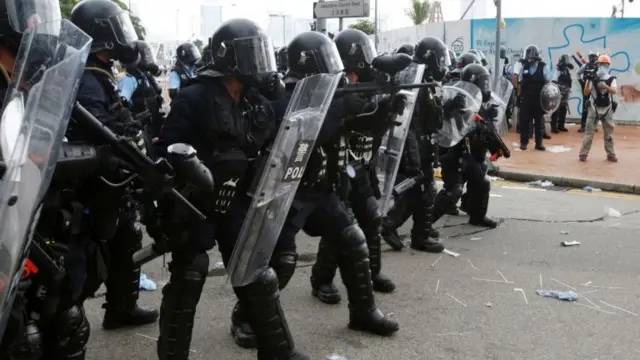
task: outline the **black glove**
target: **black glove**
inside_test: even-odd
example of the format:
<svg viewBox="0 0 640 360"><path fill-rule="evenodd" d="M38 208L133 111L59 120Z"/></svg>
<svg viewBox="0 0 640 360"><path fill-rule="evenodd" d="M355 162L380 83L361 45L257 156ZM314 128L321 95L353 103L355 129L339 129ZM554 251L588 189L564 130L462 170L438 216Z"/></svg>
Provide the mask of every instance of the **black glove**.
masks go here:
<svg viewBox="0 0 640 360"><path fill-rule="evenodd" d="M486 120L491 121L495 121L499 114L498 107L499 109L499 105L497 104L490 104L488 108L486 110Z"/></svg>
<svg viewBox="0 0 640 360"><path fill-rule="evenodd" d="M459 111L465 108L466 104L466 100L465 95L459 93L453 98L445 102L443 106L443 110L445 114L446 117L451 116L451 114L457 111Z"/></svg>
<svg viewBox="0 0 640 360"><path fill-rule="evenodd" d="M391 112L399 114L399 115L403 115L405 109L407 104L407 99L405 95L403 94L397 94L394 98L391 104Z"/></svg>

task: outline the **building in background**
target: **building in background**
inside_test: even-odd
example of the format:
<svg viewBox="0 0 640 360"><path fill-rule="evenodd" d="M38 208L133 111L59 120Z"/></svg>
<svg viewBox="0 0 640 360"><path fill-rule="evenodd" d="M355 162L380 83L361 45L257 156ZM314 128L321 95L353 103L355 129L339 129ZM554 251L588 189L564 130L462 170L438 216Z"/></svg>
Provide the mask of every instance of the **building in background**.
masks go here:
<svg viewBox="0 0 640 360"><path fill-rule="evenodd" d="M467 14L466 13L465 19L481 19L495 17L495 5L493 0L475 0L475 2ZM462 16L467 8L474 0L460 0L460 17Z"/></svg>
<svg viewBox="0 0 640 360"><path fill-rule="evenodd" d="M299 34L310 30L310 24L314 21L310 19L293 18L293 16L284 14L270 14L267 29L267 34L271 37L274 46L279 48L289 43L293 38Z"/></svg>
<svg viewBox="0 0 640 360"><path fill-rule="evenodd" d="M211 36L218 27L222 24L223 20L223 15L224 7L220 5L210 5L204 4L200 6L200 36L207 38Z"/></svg>

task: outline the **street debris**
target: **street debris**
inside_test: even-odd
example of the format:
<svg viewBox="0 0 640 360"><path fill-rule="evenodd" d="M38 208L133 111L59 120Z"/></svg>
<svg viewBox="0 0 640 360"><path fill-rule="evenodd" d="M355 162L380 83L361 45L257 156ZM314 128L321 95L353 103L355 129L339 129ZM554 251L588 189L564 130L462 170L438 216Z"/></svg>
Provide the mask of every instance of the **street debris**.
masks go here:
<svg viewBox="0 0 640 360"><path fill-rule="evenodd" d="M604 313L612 315L617 315L616 313L604 310L597 308L584 304L582 304L578 302L573 302L574 305L582 306L594 310Z"/></svg>
<svg viewBox="0 0 640 360"><path fill-rule="evenodd" d="M501 198L504 196L502 195L490 193L490 197Z"/></svg>
<svg viewBox="0 0 640 360"><path fill-rule="evenodd" d="M584 191L589 192L601 192L602 190L598 188L596 188L589 186L585 186L583 189Z"/></svg>
<svg viewBox="0 0 640 360"><path fill-rule="evenodd" d="M553 187L554 185L551 181L545 180L537 180L535 181L528 182L525 184L532 186L540 187L544 188L549 187Z"/></svg>
<svg viewBox="0 0 640 360"><path fill-rule="evenodd" d="M493 303L489 302L484 305L487 307L492 308L492 304Z"/></svg>
<svg viewBox="0 0 640 360"><path fill-rule="evenodd" d="M569 231L563 230L559 232L561 233L560 234L564 235L568 235L569 233Z"/></svg>
<svg viewBox="0 0 640 360"><path fill-rule="evenodd" d="M559 284L575 291L576 289L577 288L568 285L553 278L549 278L553 281Z"/></svg>
<svg viewBox="0 0 640 360"><path fill-rule="evenodd" d="M558 299L559 300L572 302L577 300L577 295L575 292L571 291L563 292L565 291L544 290L540 289L535 292L539 295L539 296Z"/></svg>
<svg viewBox="0 0 640 360"><path fill-rule="evenodd" d="M597 305L585 296L582 294L580 294L583 299L588 302L593 306L599 309L600 309L600 306Z"/></svg>
<svg viewBox="0 0 640 360"><path fill-rule="evenodd" d="M438 279L436 285L435 294L437 294L439 289L440 279Z"/></svg>
<svg viewBox="0 0 640 360"><path fill-rule="evenodd" d="M492 181L500 181L504 180L503 178L495 176L488 176L489 180Z"/></svg>
<svg viewBox="0 0 640 360"><path fill-rule="evenodd" d="M326 360L347 360L346 358L340 355L335 354L331 354L326 356Z"/></svg>
<svg viewBox="0 0 640 360"><path fill-rule="evenodd" d="M640 316L639 315L630 311L624 309L600 300L600 304L601 302L602 304L610 307L617 310L622 311L636 317Z"/></svg>
<svg viewBox="0 0 640 360"><path fill-rule="evenodd" d="M611 217L615 217L618 218L622 216L620 212L614 209L609 207L605 207L604 211L606 212L604 213Z"/></svg>
<svg viewBox="0 0 640 360"><path fill-rule="evenodd" d="M143 273L140 273L140 275L139 286L140 290L150 291L154 291L157 290L157 286L155 282L147 277L147 275Z"/></svg>
<svg viewBox="0 0 640 360"><path fill-rule="evenodd" d="M482 239L482 237L471 237L470 240L473 241L477 241Z"/></svg>
<svg viewBox="0 0 640 360"><path fill-rule="evenodd" d="M525 293L523 289L521 288L514 288L514 291L517 292L521 292L522 294L526 305L528 305L528 301Z"/></svg>
<svg viewBox="0 0 640 360"><path fill-rule="evenodd" d="M456 332L452 332L448 333L439 333L435 335L440 336L457 336L469 334L471 332L464 332L460 333Z"/></svg>
<svg viewBox="0 0 640 360"><path fill-rule="evenodd" d="M561 242L561 244L563 247L567 247L580 245L581 243L577 241L565 241Z"/></svg>
<svg viewBox="0 0 640 360"><path fill-rule="evenodd" d="M488 279L472 277L473 280L480 281L490 282L501 283L506 283L502 280L498 280Z"/></svg>
<svg viewBox="0 0 640 360"><path fill-rule="evenodd" d="M431 267L435 267L436 264L442 259L443 255L440 255L431 265Z"/></svg>
<svg viewBox="0 0 640 360"><path fill-rule="evenodd" d="M157 342L158 340L158 338L143 334L139 333L136 333L136 335L143 337L147 339L152 340ZM189 349L191 350L188 350L193 353L197 353L195 352L197 351Z"/></svg>
<svg viewBox="0 0 640 360"><path fill-rule="evenodd" d="M540 289L544 288L543 287L542 279L542 275L540 273L539 275L539 281Z"/></svg>
<svg viewBox="0 0 640 360"><path fill-rule="evenodd" d="M454 252L447 249L446 248L443 252L446 254L447 254L455 258L459 257L461 255L458 253Z"/></svg>
<svg viewBox="0 0 640 360"><path fill-rule="evenodd" d="M472 263L470 259L468 259L468 261L471 266L474 270L479 271L477 267L476 269L476 266Z"/></svg>
<svg viewBox="0 0 640 360"><path fill-rule="evenodd" d="M505 283L512 283L510 282L509 282L503 274L498 270L497 271L498 275L503 279Z"/></svg>
<svg viewBox="0 0 640 360"><path fill-rule="evenodd" d="M459 304L466 308L468 306L450 294L448 293L444 293L451 298Z"/></svg>
<svg viewBox="0 0 640 360"><path fill-rule="evenodd" d="M562 153L571 151L571 148L566 147L562 145L554 145L546 147L546 151L548 152L555 153Z"/></svg>

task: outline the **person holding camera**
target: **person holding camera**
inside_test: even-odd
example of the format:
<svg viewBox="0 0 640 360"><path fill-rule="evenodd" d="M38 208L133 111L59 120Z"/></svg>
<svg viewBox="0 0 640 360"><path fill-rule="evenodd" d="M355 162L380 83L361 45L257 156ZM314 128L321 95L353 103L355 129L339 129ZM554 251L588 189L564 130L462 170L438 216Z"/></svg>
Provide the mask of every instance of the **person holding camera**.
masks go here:
<svg viewBox="0 0 640 360"><path fill-rule="evenodd" d="M530 122L534 121L535 149L542 151L546 150L543 144L544 126L543 117L544 113L541 106L540 97L541 91L545 84L551 81L552 72L542 60L538 46L534 45L528 45L525 50L525 61L517 74L513 79L521 102L520 107L518 124L520 128L520 150L526 150L529 142Z"/></svg>
<svg viewBox="0 0 640 360"><path fill-rule="evenodd" d="M569 131L565 126L566 115L568 110L568 98L572 84L571 74L569 70L573 70L574 66L570 63L569 56L565 54L561 56L556 66L557 70L554 82L559 86L562 96L561 103L557 111L552 114L551 127L551 132L556 133Z"/></svg>
<svg viewBox="0 0 640 360"><path fill-rule="evenodd" d="M588 113L582 145L579 154L580 161L585 162L590 151L598 120L602 121L604 133L604 144L607 155L607 160L611 162L617 162L617 158L614 151L613 136L614 124L612 119L617 107L617 103L614 99L614 96L617 92L617 84L616 77L610 75L609 70L611 63L609 55L600 55L597 61L598 72L585 72L585 85L583 95L591 97L592 103Z"/></svg>
<svg viewBox="0 0 640 360"><path fill-rule="evenodd" d="M583 91L582 111L581 120L581 126L578 132L584 132L586 124L588 114L590 106L590 94L584 95L585 86L586 84L587 78L591 78L597 72L598 68L597 63L599 57L599 53L591 51L588 55L588 62L581 66L577 73L580 78L579 82ZM596 130L597 132L597 125Z"/></svg>

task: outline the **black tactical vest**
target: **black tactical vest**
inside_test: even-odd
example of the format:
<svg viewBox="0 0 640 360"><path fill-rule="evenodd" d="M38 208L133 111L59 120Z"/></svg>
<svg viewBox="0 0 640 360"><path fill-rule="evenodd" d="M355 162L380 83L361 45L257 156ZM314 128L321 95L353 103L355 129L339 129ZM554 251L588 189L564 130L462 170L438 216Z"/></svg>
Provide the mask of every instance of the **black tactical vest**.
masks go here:
<svg viewBox="0 0 640 360"><path fill-rule="evenodd" d="M543 62L539 62L537 66L536 71L533 73L530 72L531 64L527 63L528 64L523 65L522 79L520 83L521 89L521 94L527 102L534 103L539 103L541 92L546 82L544 75L544 68L545 64Z"/></svg>
<svg viewBox="0 0 640 360"><path fill-rule="evenodd" d="M180 88L181 88L188 84L189 80L192 79L187 72L185 67L181 63L177 62L176 63L172 69L172 71L176 72L180 78Z"/></svg>
<svg viewBox="0 0 640 360"><path fill-rule="evenodd" d="M159 111L160 106L156 99L158 95L156 90L148 80L150 76L146 76L138 70L129 71L126 76L133 76L137 82L137 86L131 97L131 109L134 115L136 115L148 110L153 113Z"/></svg>
<svg viewBox="0 0 640 360"><path fill-rule="evenodd" d="M558 84L570 88L572 83L572 80L570 72L566 67L565 69L561 70L558 77Z"/></svg>
<svg viewBox="0 0 640 360"><path fill-rule="evenodd" d="M601 91L596 88L594 90L596 94L594 96L594 105L597 107L608 107L611 105L612 101L612 95L607 92L602 93ZM617 78L614 76L610 76L609 79L603 81L609 86L611 86L612 82ZM595 83L593 86L596 87Z"/></svg>

